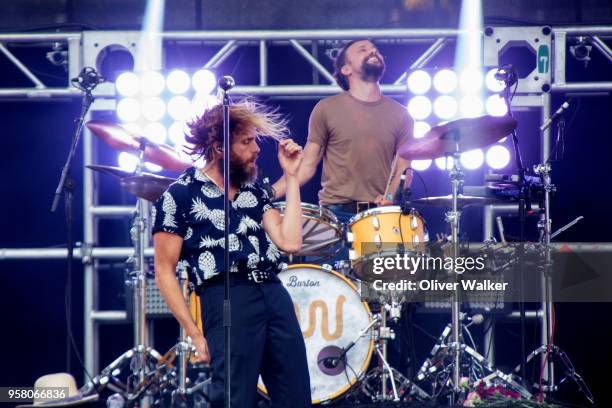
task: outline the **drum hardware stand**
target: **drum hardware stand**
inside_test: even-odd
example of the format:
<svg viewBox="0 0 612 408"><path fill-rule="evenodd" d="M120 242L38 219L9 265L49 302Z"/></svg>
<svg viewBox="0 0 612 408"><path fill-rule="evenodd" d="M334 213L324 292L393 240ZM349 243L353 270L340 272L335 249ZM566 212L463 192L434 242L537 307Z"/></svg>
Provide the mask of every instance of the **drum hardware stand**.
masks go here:
<svg viewBox="0 0 612 408"><path fill-rule="evenodd" d="M544 266L540 269L543 276L545 299L546 333L546 343L535 350L525 359L525 364L538 355L543 354L545 359L545 367L547 375L547 385L536 384L541 393L548 392L556 392L559 385L569 378L574 381L590 403L594 405L594 398L588 386L577 372L566 353L551 341L553 330L553 311L554 305L552 289L552 272L553 262L551 252L551 238L566 230L583 218L577 218L553 234L552 229L552 221L550 217L550 195L557 190L551 181L552 168L550 159L545 163L534 166L534 171L542 179L544 191L544 210L538 223L538 227L540 234L540 242L543 247ZM556 384L553 357L558 357L563 365L567 376ZM558 127L559 134L557 143L563 139L563 133L565 126L564 119L561 117Z"/></svg>
<svg viewBox="0 0 612 408"><path fill-rule="evenodd" d="M150 402L148 397L141 398L142 394L148 389L154 379L151 374L155 374L154 368L161 358L160 354L148 345L146 312L147 263L145 259L145 247L149 221L148 217L149 203L144 199L138 197L135 218L130 232L134 243L133 269L129 274L131 279L125 283L133 288L133 312L134 346L102 370L100 374L89 381L79 390L85 396L99 391L107 386L123 395L129 404L135 404L139 399L142 407L148 407ZM111 387L111 380L120 384L116 378L125 366L129 367L131 373L128 377L127 384L121 388ZM135 172L136 176L142 175L142 171L144 164L144 157L147 141L142 137L139 152L139 160Z"/></svg>

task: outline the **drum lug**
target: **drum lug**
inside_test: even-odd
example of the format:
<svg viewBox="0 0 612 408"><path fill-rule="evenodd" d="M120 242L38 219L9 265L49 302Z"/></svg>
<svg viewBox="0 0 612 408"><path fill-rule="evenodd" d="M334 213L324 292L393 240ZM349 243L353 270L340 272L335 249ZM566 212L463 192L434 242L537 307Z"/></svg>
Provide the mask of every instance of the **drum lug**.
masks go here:
<svg viewBox="0 0 612 408"><path fill-rule="evenodd" d="M372 220L372 224L373 228L377 231L380 230L380 220L379 222L378 217L374 216Z"/></svg>
<svg viewBox="0 0 612 408"><path fill-rule="evenodd" d="M411 228L412 230L416 230L418 228L418 224L417 217L416 217L413 215L411 215Z"/></svg>
<svg viewBox="0 0 612 408"><path fill-rule="evenodd" d="M332 265L328 264L322 264L321 267L326 270L328 271L332 271L333 270Z"/></svg>
<svg viewBox="0 0 612 408"><path fill-rule="evenodd" d="M349 249L349 260L351 261L355 261L357 257L356 258L356 254L354 250L353 249Z"/></svg>
<svg viewBox="0 0 612 408"><path fill-rule="evenodd" d="M354 241L354 234L351 232L347 232L346 234L346 238L349 243L353 243Z"/></svg>

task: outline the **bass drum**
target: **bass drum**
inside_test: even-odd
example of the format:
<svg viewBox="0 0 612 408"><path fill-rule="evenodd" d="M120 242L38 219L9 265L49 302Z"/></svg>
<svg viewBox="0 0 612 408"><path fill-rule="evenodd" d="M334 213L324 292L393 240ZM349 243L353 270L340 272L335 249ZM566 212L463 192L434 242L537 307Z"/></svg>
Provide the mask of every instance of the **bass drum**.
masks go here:
<svg viewBox="0 0 612 408"><path fill-rule="evenodd" d="M340 356L343 347L348 346L373 319L367 303L363 302L357 289L353 283L339 273L311 264L296 264L288 267L277 275L283 283L291 296L305 341L311 385L312 404L326 403L343 395L360 379L368 367L372 356L374 343L370 332L359 338L346 355L346 359L333 366L338 362L334 358ZM259 388L265 395L265 388L260 377Z"/></svg>

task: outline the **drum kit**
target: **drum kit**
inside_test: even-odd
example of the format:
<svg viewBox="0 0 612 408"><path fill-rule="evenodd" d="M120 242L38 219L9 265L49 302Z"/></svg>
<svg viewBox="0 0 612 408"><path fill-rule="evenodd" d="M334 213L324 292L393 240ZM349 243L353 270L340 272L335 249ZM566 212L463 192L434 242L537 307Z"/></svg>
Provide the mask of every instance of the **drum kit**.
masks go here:
<svg viewBox="0 0 612 408"><path fill-rule="evenodd" d="M381 293L373 300L365 301L361 290L375 278L371 265L375 257L393 256L400 251L426 255L429 238L424 219L412 206L436 206L449 208L444 217L451 233L447 247L452 257L459 257L460 215L464 207L491 204L515 198L512 194L464 195L460 193L464 179L459 160L461 153L495 143L513 131L517 122L511 117L484 117L461 119L431 128L423 138L413 140L399 147L398 155L410 160L433 159L444 156L453 158L449 174L452 193L448 196L419 198L405 204L373 208L358 213L344 226L328 208L308 203L302 203L302 223L303 245L300 252L287 257L288 264L278 275L292 297L306 344L313 405L349 401L364 403L415 401L428 401L444 395L450 403L456 403L464 390L461 385L466 376L472 384L481 381L510 388L526 399L532 394L511 375L498 370L473 348L464 342L464 331L469 335L456 290L452 295L450 321L413 380L389 365L386 348L396 335L388 323L401 320L401 306L410 299L400 292ZM189 379L189 356L194 350L182 329L178 344L163 356L150 347L146 340L144 302L147 271L142 243L146 242L147 204L156 200L174 180L141 171L146 160L173 171L182 171L192 165L168 146L154 143L113 123L91 120L86 126L109 146L121 151L138 152L140 162L134 174L111 166L91 165L90 169L117 178L122 188L139 198L132 234L136 260L131 280L134 287L134 311L135 343L133 348L125 353L81 389L84 396L107 387L122 395L128 405L147 397L150 404L161 406L169 402L190 406L206 406L201 391L209 381L204 374L195 379ZM192 300L184 271L177 271L185 298ZM124 384L117 380L122 369L127 369L129 380ZM273 205L283 214L285 203L278 202ZM342 251L350 246L348 259L343 259ZM259 390L265 396L265 387L260 379Z"/></svg>

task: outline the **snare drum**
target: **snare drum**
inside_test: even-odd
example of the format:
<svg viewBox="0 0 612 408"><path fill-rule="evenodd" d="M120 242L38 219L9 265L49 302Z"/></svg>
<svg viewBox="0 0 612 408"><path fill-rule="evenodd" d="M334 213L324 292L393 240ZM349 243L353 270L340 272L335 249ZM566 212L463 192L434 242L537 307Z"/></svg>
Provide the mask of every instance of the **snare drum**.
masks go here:
<svg viewBox="0 0 612 408"><path fill-rule="evenodd" d="M277 275L283 283L291 296L305 341L311 385L312 404L316 404L328 402L340 396L352 387L367 369L373 352L373 340L369 332L357 339L356 344L346 354L346 361L332 368L329 367L329 359L339 356L342 352L342 348L355 341L360 331L371 323L371 313L367 303L362 301L355 285L337 272L325 269L317 265L305 264L296 264L288 267ZM266 393L260 378L259 390Z"/></svg>
<svg viewBox="0 0 612 408"><path fill-rule="evenodd" d="M307 203L301 203L302 215L302 249L293 255L298 256L314 256L322 258L331 257L335 254L334 245L341 241L342 233L342 227L333 212L323 207ZM286 202L277 202L272 205L282 213L283 215L286 207Z"/></svg>
<svg viewBox="0 0 612 408"><path fill-rule="evenodd" d="M398 244L402 244L405 251L416 254L424 252L425 243L429 240L424 221L416 210L412 210L407 214L403 214L400 206L386 206L371 209L357 214L349 222L347 238L351 245L350 257L356 275L365 280L371 280L373 276L370 266L373 257L380 256L393 256L399 252Z"/></svg>

